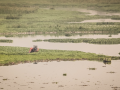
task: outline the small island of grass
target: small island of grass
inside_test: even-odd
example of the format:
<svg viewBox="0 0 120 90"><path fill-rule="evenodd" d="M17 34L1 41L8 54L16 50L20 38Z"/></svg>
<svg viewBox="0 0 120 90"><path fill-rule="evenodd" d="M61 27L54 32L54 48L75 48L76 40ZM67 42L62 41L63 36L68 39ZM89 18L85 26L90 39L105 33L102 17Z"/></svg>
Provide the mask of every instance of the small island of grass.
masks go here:
<svg viewBox="0 0 120 90"><path fill-rule="evenodd" d="M24 62L31 62L36 61L40 62L49 61L60 60L58 61L62 60L67 61L82 60L93 60L102 61L107 60L105 61L109 60L108 61L120 59L120 57L109 56L103 55L98 55L94 53L87 53L79 51L75 51L59 50L53 50L41 49L40 48L38 52L31 53L27 53L29 52L29 48L23 47L18 47L4 46L0 46L0 65L11 65Z"/></svg>

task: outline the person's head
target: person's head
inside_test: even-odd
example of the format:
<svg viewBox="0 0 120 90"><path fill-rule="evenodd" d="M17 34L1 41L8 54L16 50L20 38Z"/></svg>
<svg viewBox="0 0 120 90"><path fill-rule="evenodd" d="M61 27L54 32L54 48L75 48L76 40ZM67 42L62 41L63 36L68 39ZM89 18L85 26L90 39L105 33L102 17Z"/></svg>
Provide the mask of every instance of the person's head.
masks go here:
<svg viewBox="0 0 120 90"><path fill-rule="evenodd" d="M35 46L34 44L33 48L37 48L36 44Z"/></svg>

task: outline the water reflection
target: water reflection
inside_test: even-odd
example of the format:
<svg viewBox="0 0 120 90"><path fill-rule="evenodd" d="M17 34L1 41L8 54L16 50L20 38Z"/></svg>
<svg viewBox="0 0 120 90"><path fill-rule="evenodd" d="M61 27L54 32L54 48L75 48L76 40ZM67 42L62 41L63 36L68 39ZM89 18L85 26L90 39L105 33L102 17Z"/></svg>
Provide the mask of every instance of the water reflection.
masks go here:
<svg viewBox="0 0 120 90"><path fill-rule="evenodd" d="M107 62L103 61L103 62L106 66L106 64L111 64L111 62Z"/></svg>
<svg viewBox="0 0 120 90"><path fill-rule="evenodd" d="M120 67L120 60L116 61L116 60L111 62L113 63L109 65L106 65L106 67L103 67L104 64L102 62L92 61L80 60L82 61L64 61L56 62L58 61L48 62L40 62L37 64L30 63L24 64L15 65L11 66L0 66L0 72L2 72L0 75L0 88L2 88L5 90L18 90L16 89L25 90L30 90L28 89L34 90L38 90L42 89L47 90L55 90L60 89L71 90L75 89L76 90L81 90L79 89L86 90L97 90L95 89L102 90L113 90L114 87L120 87L119 82L120 84L120 77L119 79L120 73L119 69ZM90 69L88 68L93 69L95 68L95 70L88 70Z"/></svg>

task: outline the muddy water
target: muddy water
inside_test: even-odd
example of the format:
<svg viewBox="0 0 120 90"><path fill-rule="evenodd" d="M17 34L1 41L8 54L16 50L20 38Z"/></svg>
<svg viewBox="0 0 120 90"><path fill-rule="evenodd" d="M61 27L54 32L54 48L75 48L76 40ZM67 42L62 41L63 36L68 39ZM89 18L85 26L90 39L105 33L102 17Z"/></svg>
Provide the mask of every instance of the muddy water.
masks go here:
<svg viewBox="0 0 120 90"><path fill-rule="evenodd" d="M40 62L37 64L30 63L24 64L15 65L11 66L0 66L0 72L2 72L0 75L0 89L7 90L42 90L40 89L47 90L117 90L115 89L119 90L120 88L120 77L119 79L120 73L120 69L119 71L120 65L120 60L118 61L112 61L111 64L107 65L106 66L103 62L91 61L67 61L55 62L57 61L49 62ZM94 68L95 69L90 69L90 68Z"/></svg>
<svg viewBox="0 0 120 90"><path fill-rule="evenodd" d="M108 12L99 11L93 10L88 9L90 8L87 9L83 8L85 9L81 8L56 8L59 9L72 11L85 12L87 16L88 15L104 15L109 16L116 15L120 15L120 13ZM48 7L48 9L49 9L49 8Z"/></svg>
<svg viewBox="0 0 120 90"><path fill-rule="evenodd" d="M58 37L52 36L54 37L49 36L45 36L37 35L38 36L31 37L31 36L19 38L20 37L14 37L8 38L4 37L0 37L0 39L12 39L13 41L13 43L0 43L0 46L12 46L27 47L33 47L33 45L37 45L39 48L43 49L47 49L62 50L75 50L80 51L93 53L106 55L113 56L119 56L119 54L118 54L120 51L119 49L120 45L120 44L108 45L91 44L85 43L59 43L43 42L32 42L32 40L40 39L44 40L45 39L60 38L58 39L63 38L75 38L73 39L82 38L105 38L103 37L107 38L111 38L111 37L110 37L107 35L95 35L77 36L67 37L61 36L63 37ZM112 38L119 38L120 38L120 34L116 35L112 35Z"/></svg>
<svg viewBox="0 0 120 90"><path fill-rule="evenodd" d="M86 23L99 22L120 22L120 20L116 20L108 19L97 19L95 20L85 20L81 22L67 22L70 23Z"/></svg>
<svg viewBox="0 0 120 90"><path fill-rule="evenodd" d="M120 15L120 13L112 13L99 11L92 10L86 9L75 9L80 12L83 12L90 13L86 15L105 15L109 16L116 15Z"/></svg>

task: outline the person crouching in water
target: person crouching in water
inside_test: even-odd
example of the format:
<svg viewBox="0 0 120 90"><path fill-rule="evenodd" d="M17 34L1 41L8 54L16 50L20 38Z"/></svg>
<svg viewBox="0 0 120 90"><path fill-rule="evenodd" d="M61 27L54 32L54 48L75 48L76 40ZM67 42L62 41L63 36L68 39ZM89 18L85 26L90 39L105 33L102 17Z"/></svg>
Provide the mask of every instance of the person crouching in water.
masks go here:
<svg viewBox="0 0 120 90"><path fill-rule="evenodd" d="M32 47L34 48L30 48L29 53L36 52L40 51L39 50L37 47L37 46Z"/></svg>

